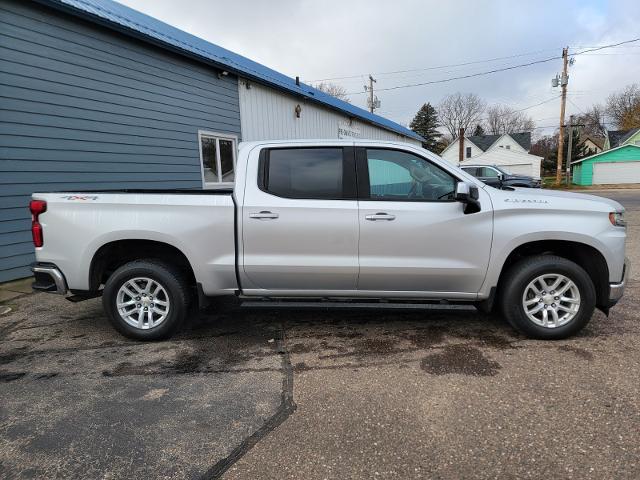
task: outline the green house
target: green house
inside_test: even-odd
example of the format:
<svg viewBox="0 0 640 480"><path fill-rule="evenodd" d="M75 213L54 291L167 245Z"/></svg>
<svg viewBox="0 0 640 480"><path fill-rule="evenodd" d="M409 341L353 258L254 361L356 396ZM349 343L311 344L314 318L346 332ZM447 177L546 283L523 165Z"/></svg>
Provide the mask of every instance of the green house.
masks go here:
<svg viewBox="0 0 640 480"><path fill-rule="evenodd" d="M574 184L584 186L604 184L640 183L640 145L630 143L581 159L572 163L573 173L572 179Z"/></svg>

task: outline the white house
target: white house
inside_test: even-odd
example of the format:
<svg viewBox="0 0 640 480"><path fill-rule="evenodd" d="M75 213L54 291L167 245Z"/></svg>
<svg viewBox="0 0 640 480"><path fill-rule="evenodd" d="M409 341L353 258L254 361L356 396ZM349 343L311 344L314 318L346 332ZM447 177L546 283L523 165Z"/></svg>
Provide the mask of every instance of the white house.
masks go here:
<svg viewBox="0 0 640 480"><path fill-rule="evenodd" d="M531 143L531 132L524 132L498 135L485 135L465 137L463 147L463 160L461 164L498 165L515 174L528 175L540 179L540 169L543 158L529 154ZM460 164L459 159L459 139L455 139L441 154L442 158L456 165Z"/></svg>

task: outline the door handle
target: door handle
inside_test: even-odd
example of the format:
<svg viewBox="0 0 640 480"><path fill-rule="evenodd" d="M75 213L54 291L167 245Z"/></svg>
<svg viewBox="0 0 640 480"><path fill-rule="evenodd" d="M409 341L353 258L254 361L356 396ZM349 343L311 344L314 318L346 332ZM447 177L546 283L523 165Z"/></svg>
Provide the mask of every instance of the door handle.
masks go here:
<svg viewBox="0 0 640 480"><path fill-rule="evenodd" d="M390 214L383 212L378 212L378 213L364 216L366 220L374 221L381 220L391 221L395 219L395 215Z"/></svg>
<svg viewBox="0 0 640 480"><path fill-rule="evenodd" d="M248 218L264 220L275 219L279 218L279 214L270 212L271 211L262 211L258 213L250 213Z"/></svg>

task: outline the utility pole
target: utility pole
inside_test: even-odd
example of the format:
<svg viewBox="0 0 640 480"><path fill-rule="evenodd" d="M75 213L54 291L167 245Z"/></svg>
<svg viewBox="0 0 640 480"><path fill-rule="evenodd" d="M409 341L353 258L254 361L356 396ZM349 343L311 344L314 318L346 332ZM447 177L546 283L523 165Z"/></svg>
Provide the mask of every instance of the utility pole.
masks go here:
<svg viewBox="0 0 640 480"><path fill-rule="evenodd" d="M557 169L556 174L556 184L559 185L561 184L562 171L564 151L564 139L566 98L568 79L568 47L564 47L562 52L563 64L563 72L560 81L562 91L561 98L560 121L560 127L558 143Z"/></svg>
<svg viewBox="0 0 640 480"><path fill-rule="evenodd" d="M572 150L573 130L574 116L570 115L569 123L568 140L568 147L566 163L566 185L569 186L570 184L570 174L571 168Z"/></svg>
<svg viewBox="0 0 640 480"><path fill-rule="evenodd" d="M368 86L369 94L369 103L370 113L374 113L375 104L374 99L374 92L373 83L376 83L376 81L372 76L370 73L369 78L369 88Z"/></svg>
<svg viewBox="0 0 640 480"><path fill-rule="evenodd" d="M463 163L464 157L464 139L465 129L460 127L459 131L459 135L458 139L459 143L459 164Z"/></svg>

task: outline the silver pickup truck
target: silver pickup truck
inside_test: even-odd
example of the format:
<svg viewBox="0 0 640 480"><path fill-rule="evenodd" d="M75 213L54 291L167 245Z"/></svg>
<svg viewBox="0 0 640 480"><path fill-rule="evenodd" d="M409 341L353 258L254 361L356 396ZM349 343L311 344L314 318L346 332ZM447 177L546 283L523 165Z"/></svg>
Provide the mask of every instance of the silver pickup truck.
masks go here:
<svg viewBox="0 0 640 480"><path fill-rule="evenodd" d="M526 189L498 190L486 185L428 151L402 143L334 140L244 143L238 148L234 187L225 190L115 191L35 193L30 204L37 261L33 267L36 289L70 296L74 300L102 295L103 305L113 326L125 336L143 340L168 338L182 325L195 302L202 305L225 295L243 298L333 300L367 300L472 303L485 313L497 308L514 327L532 338L559 339L576 333L588 323L596 307L607 313L623 294L626 273L624 208L615 201L588 195Z"/></svg>

